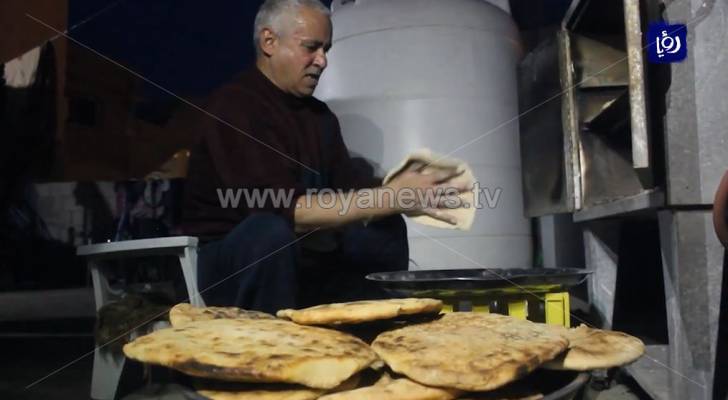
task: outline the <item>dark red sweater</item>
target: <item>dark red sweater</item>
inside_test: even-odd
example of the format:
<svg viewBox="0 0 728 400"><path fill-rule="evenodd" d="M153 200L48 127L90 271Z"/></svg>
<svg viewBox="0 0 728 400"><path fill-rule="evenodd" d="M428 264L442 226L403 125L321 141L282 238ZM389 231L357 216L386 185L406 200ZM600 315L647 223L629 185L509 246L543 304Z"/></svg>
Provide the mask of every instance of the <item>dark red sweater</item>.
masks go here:
<svg viewBox="0 0 728 400"><path fill-rule="evenodd" d="M283 92L254 66L214 93L203 108L225 123L201 112L191 127L199 136L192 150L185 192L182 229L187 234L210 240L221 238L252 212L270 212L284 216L292 226L296 198L311 188L354 189L379 185L381 180L365 175L353 165L342 139L337 118L324 103L312 97L298 98ZM271 201L258 208L248 208L242 196L238 207L222 207L217 190L258 189L265 188L294 190L293 202L286 207L274 207Z"/></svg>

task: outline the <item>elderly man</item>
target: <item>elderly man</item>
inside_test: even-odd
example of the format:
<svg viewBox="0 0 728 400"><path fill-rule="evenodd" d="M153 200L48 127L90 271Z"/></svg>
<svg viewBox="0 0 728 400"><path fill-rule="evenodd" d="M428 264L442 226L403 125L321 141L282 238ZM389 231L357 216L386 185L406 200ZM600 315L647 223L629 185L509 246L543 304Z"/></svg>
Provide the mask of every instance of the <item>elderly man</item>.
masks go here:
<svg viewBox="0 0 728 400"><path fill-rule="evenodd" d="M371 272L407 269L408 263L408 245L402 213L424 213L443 218L438 209L410 202L406 211L398 202L378 204L360 201L384 193L400 193L402 188L422 190L442 187L450 177L435 174L424 175L411 168L382 188L381 181L358 172L342 140L337 119L325 104L311 96L327 64L326 53L331 45L331 24L329 10L317 0L267 0L256 15L254 37L257 53L255 66L212 95L206 109L217 118L202 115L195 129L201 137L192 153L185 199L184 226L187 233L201 237L204 243L199 253L199 287L209 305L232 305L271 312L283 308L377 296L376 288L367 285L363 275ZM325 192L314 193L310 189L336 189ZM284 195L278 204L271 196ZM246 201L257 195L259 203ZM236 193L240 204L234 204ZM365 194L362 188L372 188Z"/></svg>

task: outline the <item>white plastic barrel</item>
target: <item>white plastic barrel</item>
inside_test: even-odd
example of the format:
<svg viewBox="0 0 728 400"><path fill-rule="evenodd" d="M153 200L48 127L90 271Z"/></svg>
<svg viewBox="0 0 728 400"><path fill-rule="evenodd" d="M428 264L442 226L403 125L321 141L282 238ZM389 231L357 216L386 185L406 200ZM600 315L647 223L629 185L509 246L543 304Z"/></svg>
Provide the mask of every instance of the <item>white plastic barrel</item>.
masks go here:
<svg viewBox="0 0 728 400"><path fill-rule="evenodd" d="M411 151L422 147L468 161L481 187L480 197L483 208L478 210L472 229L468 232L431 228L408 222L411 257L419 269L488 267L499 268L530 267L532 255L530 223L523 215L518 138L518 113L516 67L521 52L518 31L509 15L501 9L482 0L333 0L333 46L329 53L329 64L315 93L316 97L326 102L340 119L344 139L351 153L365 157L382 173L395 166Z"/></svg>

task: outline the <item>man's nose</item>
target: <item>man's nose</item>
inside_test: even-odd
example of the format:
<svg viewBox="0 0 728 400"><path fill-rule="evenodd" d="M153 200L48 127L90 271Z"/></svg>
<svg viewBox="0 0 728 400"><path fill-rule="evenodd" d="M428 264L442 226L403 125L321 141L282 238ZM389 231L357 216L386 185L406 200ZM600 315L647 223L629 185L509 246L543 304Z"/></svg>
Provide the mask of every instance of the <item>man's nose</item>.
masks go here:
<svg viewBox="0 0 728 400"><path fill-rule="evenodd" d="M314 65L322 70L326 68L327 64L327 57L325 52L323 49L319 49L316 54L314 61Z"/></svg>

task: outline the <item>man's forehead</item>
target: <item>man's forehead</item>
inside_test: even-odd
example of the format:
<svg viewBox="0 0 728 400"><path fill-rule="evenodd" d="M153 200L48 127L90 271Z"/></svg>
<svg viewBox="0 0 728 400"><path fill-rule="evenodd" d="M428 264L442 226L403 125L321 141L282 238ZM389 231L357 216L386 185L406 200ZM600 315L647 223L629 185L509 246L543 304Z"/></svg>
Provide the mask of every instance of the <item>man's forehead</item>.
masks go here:
<svg viewBox="0 0 728 400"><path fill-rule="evenodd" d="M318 41L324 43L329 43L331 34L331 22L329 17L317 10L314 10L307 7L301 7L290 20L292 26L290 31L298 40L305 40Z"/></svg>

